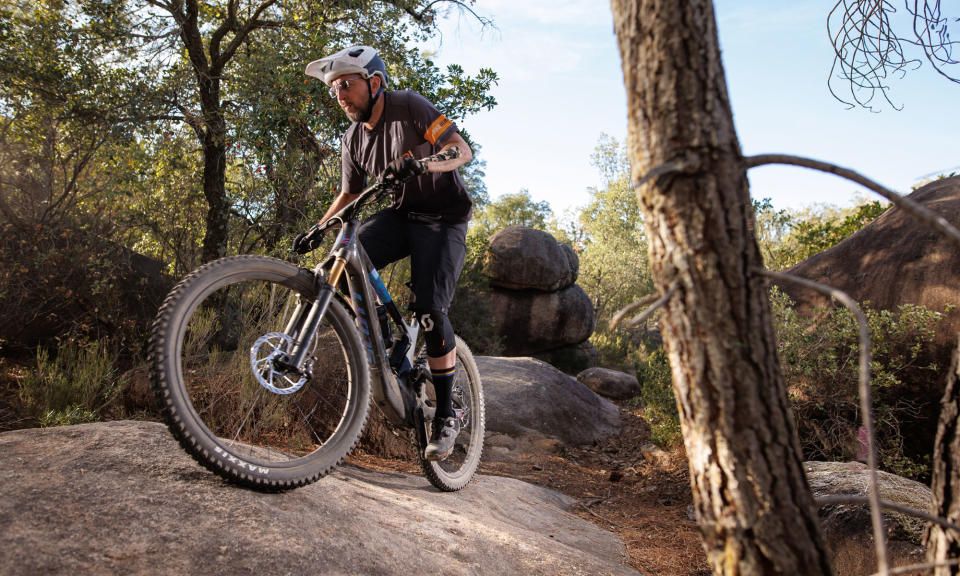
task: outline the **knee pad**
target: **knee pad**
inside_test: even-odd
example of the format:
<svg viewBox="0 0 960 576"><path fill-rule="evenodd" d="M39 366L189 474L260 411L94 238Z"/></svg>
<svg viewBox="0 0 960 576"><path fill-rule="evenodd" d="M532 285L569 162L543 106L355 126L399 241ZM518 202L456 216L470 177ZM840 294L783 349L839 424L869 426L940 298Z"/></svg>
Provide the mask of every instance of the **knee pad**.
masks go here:
<svg viewBox="0 0 960 576"><path fill-rule="evenodd" d="M423 332L428 356L436 358L444 356L455 348L455 335L448 317L445 313L439 310L431 310L427 311L417 311L417 319Z"/></svg>

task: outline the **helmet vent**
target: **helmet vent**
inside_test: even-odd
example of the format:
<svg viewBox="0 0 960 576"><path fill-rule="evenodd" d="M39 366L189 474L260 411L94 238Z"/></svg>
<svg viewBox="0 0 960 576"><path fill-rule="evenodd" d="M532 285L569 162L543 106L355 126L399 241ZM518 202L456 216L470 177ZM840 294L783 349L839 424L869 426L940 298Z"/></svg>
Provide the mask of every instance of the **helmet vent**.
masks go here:
<svg viewBox="0 0 960 576"><path fill-rule="evenodd" d="M349 52L349 56L353 57L357 57L361 55L364 51L363 48L359 48Z"/></svg>

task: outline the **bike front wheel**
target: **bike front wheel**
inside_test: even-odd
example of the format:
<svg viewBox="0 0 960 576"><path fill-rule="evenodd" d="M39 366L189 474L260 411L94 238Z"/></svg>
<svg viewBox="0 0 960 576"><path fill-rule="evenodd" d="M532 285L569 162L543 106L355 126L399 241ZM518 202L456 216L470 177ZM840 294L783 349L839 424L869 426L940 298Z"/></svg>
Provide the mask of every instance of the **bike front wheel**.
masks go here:
<svg viewBox="0 0 960 576"><path fill-rule="evenodd" d="M357 444L369 411L370 388L367 361L352 316L337 298L332 298L309 348L305 369L299 373L284 368L277 358L291 351L294 339L287 334L316 298L316 282L313 273L286 262L266 257L242 256L216 260L191 273L174 288L164 302L153 325L150 349L151 378L169 428L183 448L201 464L226 479L256 489L270 491L291 488L312 482L332 471Z"/></svg>
<svg viewBox="0 0 960 576"><path fill-rule="evenodd" d="M452 398L455 413L461 424L461 430L456 439L454 449L450 456L441 461L430 461L423 458L425 445L419 446L418 454L421 466L426 476L433 486L443 491L456 491L466 486L476 472L481 460L485 430L485 407L482 384L473 354L464 341L458 336L456 340L456 374L452 391ZM435 393L429 380L426 385L428 404L434 402ZM430 432L428 427L427 438Z"/></svg>

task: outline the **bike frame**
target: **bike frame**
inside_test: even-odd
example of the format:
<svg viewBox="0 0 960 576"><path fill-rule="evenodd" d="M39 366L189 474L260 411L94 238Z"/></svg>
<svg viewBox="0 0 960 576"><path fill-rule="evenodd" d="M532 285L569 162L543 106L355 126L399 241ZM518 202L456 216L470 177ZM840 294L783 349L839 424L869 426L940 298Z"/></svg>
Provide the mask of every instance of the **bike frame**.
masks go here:
<svg viewBox="0 0 960 576"><path fill-rule="evenodd" d="M412 427L426 415L417 409L424 409L417 397L423 390L417 390L407 382L422 382L421 378L409 378L404 382L394 376L382 334L377 310L378 304L385 306L390 320L401 330L400 339L393 344L394 352L398 347L407 347L403 352L411 366L415 366L416 345L419 326L414 317L408 324L357 239L360 224L357 214L360 208L388 189L378 182L362 191L356 199L327 221L320 230L332 228L339 224L341 228L332 251L313 271L318 281L317 298L308 306L300 301L284 331L293 338L295 344L288 356L288 363L301 373L318 326L332 298L339 297L336 290L345 282L361 340L366 350L374 401L389 421L394 424Z"/></svg>

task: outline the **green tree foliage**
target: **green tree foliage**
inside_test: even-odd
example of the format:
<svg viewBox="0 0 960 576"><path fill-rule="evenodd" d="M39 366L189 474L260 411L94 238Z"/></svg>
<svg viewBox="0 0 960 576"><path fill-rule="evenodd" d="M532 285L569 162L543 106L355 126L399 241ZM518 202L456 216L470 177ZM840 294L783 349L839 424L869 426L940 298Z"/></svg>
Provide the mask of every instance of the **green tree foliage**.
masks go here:
<svg viewBox="0 0 960 576"><path fill-rule="evenodd" d="M773 270L781 270L797 262L792 251L786 248L785 244L793 226L795 215L787 210L778 210L773 207L770 197L759 200L753 200L753 205L756 221L756 237L766 268Z"/></svg>
<svg viewBox="0 0 960 576"><path fill-rule="evenodd" d="M774 209L770 198L753 202L757 225L757 239L767 267L773 270L785 269L832 247L862 228L884 213L889 207L888 203L877 201L862 201L852 207L816 206L798 211Z"/></svg>
<svg viewBox="0 0 960 576"><path fill-rule="evenodd" d="M130 267L131 253L115 241L124 235L113 206L125 204L132 185L142 178L128 152L138 146L136 128L143 117L133 98L147 87L134 64L122 68L110 65L135 57L120 32L123 18L107 5L91 3L89 14L76 5L63 2L21 3L0 8L0 120L0 299L8 312L0 321L0 344L9 350L31 345L53 334L72 332L96 335L108 330L120 341L132 339L135 316L127 306L138 306L145 291Z"/></svg>
<svg viewBox="0 0 960 576"><path fill-rule="evenodd" d="M504 195L475 211L471 224L471 233L480 238L488 239L497 232L511 226L523 226L545 231L549 229L553 216L552 209L547 201L534 201L527 189L521 189L518 193Z"/></svg>
<svg viewBox="0 0 960 576"><path fill-rule="evenodd" d="M337 184L339 141L347 121L320 81L308 80L302 73L305 62L353 43L371 44L381 51L396 86L421 90L455 120L496 104L489 91L497 75L488 69L469 77L456 65L442 72L409 45L436 32L436 16L457 3L404 0L328 3L228 0L216 2L149 0L101 0L78 3L49 1L36 6L23 1L3 10L0 31L6 49L0 59L4 119L16 117L22 127L25 107L39 120L38 103L58 105L64 112L52 117L86 127L86 147L69 146L78 170L66 170L72 176L89 169L89 152L122 134L137 138L134 155L165 145L159 134L182 136L185 127L195 141L181 150L181 155L196 155L200 170L185 169L181 177L205 203L200 257L183 254L186 243L163 253L187 257L189 262L206 260L229 251L248 251L276 245L303 216L312 216L310 196L317 183L323 205ZM36 125L26 140L36 146L45 128ZM168 238L152 238L156 244L170 243Z"/></svg>
<svg viewBox="0 0 960 576"><path fill-rule="evenodd" d="M597 328L591 340L597 348L603 363L614 365L628 363L627 359L643 339L643 334L638 335L619 329L610 331L607 324L617 311L651 293L652 283L649 267L646 236L642 216L630 182L630 168L625 145L604 134L594 152L592 162L603 178L603 187L591 190L591 200L582 211L568 239L578 250L580 262L578 283L592 299L597 317Z"/></svg>
<svg viewBox="0 0 960 576"><path fill-rule="evenodd" d="M22 231L36 226L58 224L77 212L95 213L105 191L112 194L123 177L121 167L111 165L110 156L132 139L130 119L141 119L129 98L144 88L133 68L106 69L102 62L120 60L132 56L122 38L118 38L108 12L87 19L76 8L61 2L35 4L23 2L0 10L0 89L0 210L9 224Z"/></svg>
<svg viewBox="0 0 960 576"><path fill-rule="evenodd" d="M100 0L92 2L16 3L0 11L0 35L6 48L0 56L0 128L3 193L0 208L6 220L22 228L81 212L107 225L111 237L170 264L170 270L180 274L216 253L262 251L285 245L304 220L316 220L339 186L339 137L348 122L322 83L304 76L305 62L355 42L376 45L388 63L393 88L415 88L434 100L454 121L496 104L489 91L497 75L487 68L470 77L453 64L443 73L409 43L435 33L436 12L448 4L407 1L319 4L303 2L168 2L148 0ZM228 220L236 225L229 236L222 235Z"/></svg>
<svg viewBox="0 0 960 576"><path fill-rule="evenodd" d="M888 208L888 204L877 201L873 201L860 204L848 210L840 211L834 218L825 218L807 219L797 222L793 231L796 243L801 249L797 256L800 262L835 245L878 217Z"/></svg>

